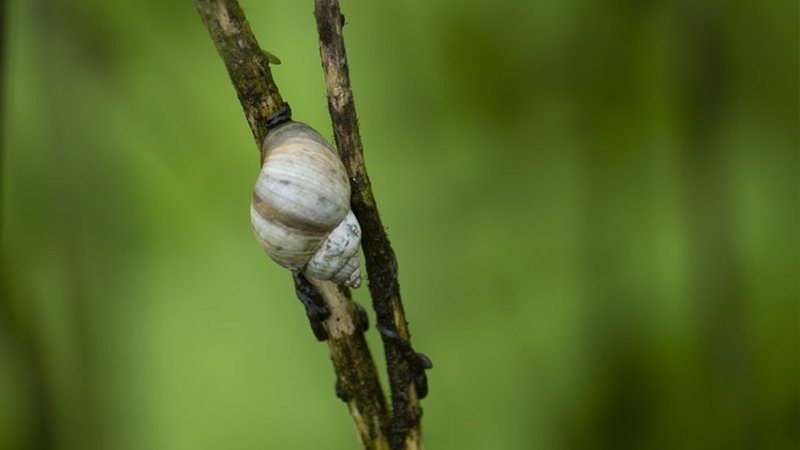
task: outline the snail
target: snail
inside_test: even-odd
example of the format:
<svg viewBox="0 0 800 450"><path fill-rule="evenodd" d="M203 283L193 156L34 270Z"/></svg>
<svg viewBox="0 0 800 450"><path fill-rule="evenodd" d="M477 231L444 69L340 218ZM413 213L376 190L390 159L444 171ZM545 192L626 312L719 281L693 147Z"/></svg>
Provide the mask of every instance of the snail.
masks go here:
<svg viewBox="0 0 800 450"><path fill-rule="evenodd" d="M270 130L262 145L263 164L253 192L251 207L251 223L257 241L267 254L280 265L291 270L298 270L313 278L332 281L355 288L361 286L359 251L361 233L359 223L350 208L350 187L344 166L335 150L320 134L304 123L289 121Z"/></svg>

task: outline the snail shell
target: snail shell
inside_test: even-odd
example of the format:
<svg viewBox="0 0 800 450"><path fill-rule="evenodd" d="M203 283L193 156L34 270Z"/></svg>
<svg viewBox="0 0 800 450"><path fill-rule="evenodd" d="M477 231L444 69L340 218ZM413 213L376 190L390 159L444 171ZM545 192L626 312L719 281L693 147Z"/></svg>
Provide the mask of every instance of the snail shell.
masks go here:
<svg viewBox="0 0 800 450"><path fill-rule="evenodd" d="M354 287L361 285L359 251L361 228L350 208L350 187L344 167L335 150L321 135L307 125L299 122L288 122L270 131L263 143L264 160L254 191L251 206L251 220L256 239L268 255L280 265L291 270L300 270L312 277Z"/></svg>

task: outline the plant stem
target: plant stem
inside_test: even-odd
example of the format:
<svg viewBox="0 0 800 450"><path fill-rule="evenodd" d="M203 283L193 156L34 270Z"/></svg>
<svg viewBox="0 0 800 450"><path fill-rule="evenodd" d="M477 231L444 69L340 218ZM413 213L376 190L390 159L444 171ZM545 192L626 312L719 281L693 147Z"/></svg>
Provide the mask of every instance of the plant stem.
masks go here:
<svg viewBox="0 0 800 450"><path fill-rule="evenodd" d="M389 421L384 397L375 366L361 328L357 326L357 313L348 290L332 282L309 279L323 299L330 313L324 325L328 334L328 343L337 377L337 392L347 403L354 421L363 448L370 450L388 450L388 437ZM226 67L259 149L269 129L270 118L286 107L271 74L268 58L259 46L241 8L236 0L193 0L196 7Z"/></svg>
<svg viewBox="0 0 800 450"><path fill-rule="evenodd" d="M409 341L410 337L399 290L396 258L382 224L370 183L363 157L363 150L350 81L342 30L344 17L341 13L338 0L315 0L315 13L320 44L320 51L326 80L329 111L332 119L336 143L351 182L351 206L362 228L362 245L364 250L370 291L384 345L391 388L393 412L392 423L392 449L419 449L423 446L420 426L421 410L418 399L426 394L427 386L424 369L430 368L430 361L413 352Z"/></svg>
<svg viewBox="0 0 800 450"><path fill-rule="evenodd" d="M331 282L308 278L324 299L330 313L324 324L327 331L331 356L337 375L337 383L336 390L341 399L346 402L355 421L362 447L369 450L389 450L389 419L384 396L370 352L364 337L362 327L367 324L360 325L355 306L351 299L349 289Z"/></svg>
<svg viewBox="0 0 800 450"><path fill-rule="evenodd" d="M268 131L267 120L281 109L284 103L272 76L268 59L258 44L246 18L241 8L236 0L193 0L204 24L208 30L217 50L225 65L259 149Z"/></svg>

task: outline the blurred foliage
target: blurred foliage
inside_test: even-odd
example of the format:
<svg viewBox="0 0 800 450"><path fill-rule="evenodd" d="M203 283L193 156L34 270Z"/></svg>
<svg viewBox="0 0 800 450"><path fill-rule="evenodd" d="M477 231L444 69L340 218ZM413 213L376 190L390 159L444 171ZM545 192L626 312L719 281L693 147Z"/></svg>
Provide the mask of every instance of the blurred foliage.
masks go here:
<svg viewBox="0 0 800 450"><path fill-rule="evenodd" d="M796 1L532 1L456 2L344 0L346 38L369 170L382 213L400 261L402 290L416 346L434 360L423 426L429 449L790 449L798 445L798 246L798 5ZM334 377L325 345L316 343L293 293L289 274L262 255L249 230L248 207L259 156L225 71L190 1L10 0L7 6L3 135L0 361L0 449L355 449L351 418L333 393ZM241 2L262 45L284 61L273 73L296 116L330 136L311 2ZM373 330L368 338L377 357L382 352ZM369 304L365 288L355 298Z"/></svg>

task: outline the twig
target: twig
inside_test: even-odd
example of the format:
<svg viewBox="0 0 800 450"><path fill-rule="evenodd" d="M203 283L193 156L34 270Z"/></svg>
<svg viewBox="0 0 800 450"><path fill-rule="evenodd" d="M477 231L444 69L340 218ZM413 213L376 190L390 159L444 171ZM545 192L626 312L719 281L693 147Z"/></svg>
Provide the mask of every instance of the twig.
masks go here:
<svg viewBox="0 0 800 450"><path fill-rule="evenodd" d="M269 129L267 123L269 118L280 110L284 104L277 87L273 80L267 55L260 49L241 8L236 0L193 0L204 24L208 30L220 56L223 60L259 149Z"/></svg>
<svg viewBox="0 0 800 450"><path fill-rule="evenodd" d="M384 397L373 361L363 335L368 325L357 312L356 305L351 299L349 289L327 281L306 278L315 287L314 291L324 299L329 315L323 324L331 352L331 357L337 374L336 395L347 403L358 429L358 433L363 447L372 450L387 450L389 446L388 435L389 421ZM306 277L299 275L300 280Z"/></svg>
<svg viewBox="0 0 800 450"><path fill-rule="evenodd" d="M347 289L341 288L332 282L309 279L321 296L330 314L324 324L332 359L337 376L337 394L347 402L363 447L370 450L388 449L388 417L384 397L373 361L362 332L362 327L357 326L358 314ZM196 7L227 69L259 149L277 114L289 116L288 106L283 101L271 75L268 56L259 46L239 5L236 0L193 0Z"/></svg>
<svg viewBox="0 0 800 450"><path fill-rule="evenodd" d="M382 224L371 188L363 157L363 150L350 81L342 30L344 17L341 13L338 0L315 0L315 13L320 44L320 50L327 87L329 111L332 119L336 143L351 182L351 206L362 228L362 245L364 250L370 291L384 345L391 387L393 411L392 424L392 449L422 449L422 439L420 425L421 410L418 400L427 394L427 383L425 370L431 367L430 359L414 352L409 342L410 336L399 291L396 258Z"/></svg>

